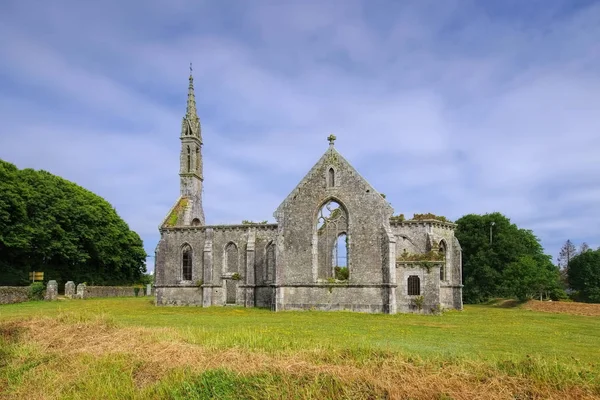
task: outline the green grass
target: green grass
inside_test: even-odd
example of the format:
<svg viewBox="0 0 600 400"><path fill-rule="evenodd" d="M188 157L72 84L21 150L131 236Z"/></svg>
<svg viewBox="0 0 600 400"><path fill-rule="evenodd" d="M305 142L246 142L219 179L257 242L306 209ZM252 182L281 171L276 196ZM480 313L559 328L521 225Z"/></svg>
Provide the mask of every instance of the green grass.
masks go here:
<svg viewBox="0 0 600 400"><path fill-rule="evenodd" d="M522 309L487 306L466 306L463 312L451 311L439 316L404 314L390 315L343 312L280 312L232 307L193 308L189 307L155 307L148 298L121 298L48 302L33 302L0 306L0 328L42 318L57 319L63 325L78 325L96 321L111 329L146 328L151 342L177 342L214 354L233 350L241 353L260 354L275 360L298 357L313 366L346 366L373 371L387 362L406 363L429 373L436 373L450 367L466 372L476 382L498 375L523 379L541 390L565 390L573 386L584 388L587 394L600 396L600 318L560 314L540 313ZM295 394L281 391L283 386L291 387L304 398L328 398L384 396L386 391L380 387L370 386L368 381L342 379L333 372L296 374L272 370L243 374L243 368L218 368L200 372L183 365L167 372L145 390L145 396L175 398L207 398L214 391L216 398L294 398ZM17 340L0 336L0 384L0 399L3 379L7 393L18 394L27 382L27 370L41 380L61 379L63 372L51 365L62 358L25 339ZM134 397L137 392L131 372L144 361L143 353L138 357L124 351L121 358L112 356L86 359L100 374L82 381L76 379L62 389L59 397L78 398L79 393L92 393L107 398ZM83 358L92 356L80 355L78 365L84 363ZM117 382L113 389L105 382Z"/></svg>

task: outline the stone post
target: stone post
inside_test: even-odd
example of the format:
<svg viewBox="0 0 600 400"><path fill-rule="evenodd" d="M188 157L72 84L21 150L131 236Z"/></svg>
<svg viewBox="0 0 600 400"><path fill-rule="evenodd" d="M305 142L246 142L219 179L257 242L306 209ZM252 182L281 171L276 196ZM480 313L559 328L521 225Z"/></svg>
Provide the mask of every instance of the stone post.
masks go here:
<svg viewBox="0 0 600 400"><path fill-rule="evenodd" d="M146 287L146 296L151 296L152 294L152 286L151 284L147 284Z"/></svg>
<svg viewBox="0 0 600 400"><path fill-rule="evenodd" d="M84 299L85 297L85 293L86 285L83 283L79 283L81 284L77 285L77 290L76 295L75 297L79 299Z"/></svg>
<svg viewBox="0 0 600 400"><path fill-rule="evenodd" d="M56 280L52 280L50 281L49 281L46 287L45 300L51 301L56 300L58 293L58 285Z"/></svg>
<svg viewBox="0 0 600 400"><path fill-rule="evenodd" d="M75 285L73 281L68 281L65 285L65 297L68 298L72 299L75 295Z"/></svg>

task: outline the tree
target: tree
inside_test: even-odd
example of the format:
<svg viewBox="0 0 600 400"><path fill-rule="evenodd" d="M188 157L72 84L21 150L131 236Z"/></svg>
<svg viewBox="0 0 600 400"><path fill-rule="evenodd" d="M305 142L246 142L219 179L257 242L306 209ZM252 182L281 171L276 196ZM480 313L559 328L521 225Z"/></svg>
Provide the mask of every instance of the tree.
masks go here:
<svg viewBox="0 0 600 400"><path fill-rule="evenodd" d="M116 284L135 283L145 271L145 253L140 237L127 226L110 204L100 197L73 183L44 171L35 171L31 169L18 170L14 165L0 160L0 285L12 285L27 284L29 271L43 271L45 280L55 279L60 283L70 280L101 284Z"/></svg>
<svg viewBox="0 0 600 400"><path fill-rule="evenodd" d="M569 265L569 269L568 280L570 287L578 292L576 298L587 302L600 303L600 249L595 251L589 250L574 257Z"/></svg>
<svg viewBox="0 0 600 400"><path fill-rule="evenodd" d="M546 282L546 270L557 270L552 264L550 257L544 254L538 238L529 230L519 228L503 215L498 212L484 215L470 214L462 217L456 221L458 225L455 233L461 245L463 252L463 280L464 284L463 295L465 303L474 303L483 302L495 297L508 296L517 296L516 290L510 290L513 286L511 279L516 278L518 266L523 265L534 273L545 275L538 280ZM559 284L557 274L548 273L555 281L546 285L548 291ZM536 281L529 278L523 278L525 282ZM505 272L510 266L511 272ZM534 268L531 263L536 263Z"/></svg>
<svg viewBox="0 0 600 400"><path fill-rule="evenodd" d="M580 247L579 254L583 253L589 250L590 250L590 246L585 242L583 242Z"/></svg>
<svg viewBox="0 0 600 400"><path fill-rule="evenodd" d="M569 240L567 240L561 249L559 254L558 261L559 267L563 270L567 271L570 262L572 258L576 256L577 252L575 245Z"/></svg>
<svg viewBox="0 0 600 400"><path fill-rule="evenodd" d="M549 258L547 263L542 262L529 255L519 257L519 260L510 264L503 272L503 278L505 285L509 285L505 289L507 294L514 296L523 301L537 297L542 300L545 293L551 292L558 288L558 269L553 265Z"/></svg>

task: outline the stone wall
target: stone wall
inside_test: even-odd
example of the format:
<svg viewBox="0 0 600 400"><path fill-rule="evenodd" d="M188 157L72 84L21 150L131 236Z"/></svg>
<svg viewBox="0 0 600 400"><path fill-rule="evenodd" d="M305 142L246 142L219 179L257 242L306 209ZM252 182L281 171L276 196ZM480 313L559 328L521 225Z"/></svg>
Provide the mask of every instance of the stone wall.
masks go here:
<svg viewBox="0 0 600 400"><path fill-rule="evenodd" d="M145 289L143 288L126 287L112 286L86 286L83 295L84 299L90 298L111 297L141 297L145 296Z"/></svg>
<svg viewBox="0 0 600 400"><path fill-rule="evenodd" d="M201 305L205 306L231 304L253 306L255 301L254 291L266 286L266 290L260 290L259 301L264 306L271 303L272 291L270 285L274 276L274 270L271 274L271 281L266 282L268 276L266 267L267 251L268 247L276 238L277 228L276 224L260 224L256 225L241 225L192 227L163 229L156 255L157 264L162 266L155 271L156 305ZM182 280L182 245L192 247L192 280L187 281ZM227 294L228 287L230 299Z"/></svg>
<svg viewBox="0 0 600 400"><path fill-rule="evenodd" d="M24 302L28 300L29 287L0 287L0 304L8 304Z"/></svg>

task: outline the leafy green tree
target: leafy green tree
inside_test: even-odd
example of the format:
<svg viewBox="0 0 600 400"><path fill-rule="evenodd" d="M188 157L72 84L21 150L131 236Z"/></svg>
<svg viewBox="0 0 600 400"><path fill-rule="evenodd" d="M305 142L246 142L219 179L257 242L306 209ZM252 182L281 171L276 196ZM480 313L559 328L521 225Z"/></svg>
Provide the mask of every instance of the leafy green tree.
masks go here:
<svg viewBox="0 0 600 400"><path fill-rule="evenodd" d="M541 273L547 270L557 270L552 264L550 257L544 254L538 238L529 230L519 228L503 215L497 212L483 215L471 214L462 217L456 221L458 226L455 233L461 245L463 252L463 278L464 288L463 295L465 303L474 303L483 302L495 297L506 296L515 296L528 291L524 289L518 289L512 285L511 279L521 279L526 288L528 282L536 281L528 277L530 272L523 273L523 277L515 270L521 264L535 273ZM558 275L553 272L547 276L555 277L552 284L548 284L546 290L556 291L558 286ZM540 277L539 282L547 280ZM536 267L531 267L534 262Z"/></svg>
<svg viewBox="0 0 600 400"><path fill-rule="evenodd" d="M593 251L591 250L581 253L572 259L569 265L568 281L570 287L578 292L577 298L587 302L600 303L600 249Z"/></svg>
<svg viewBox="0 0 600 400"><path fill-rule="evenodd" d="M526 300L538 297L542 300L545 294L554 293L560 289L559 282L559 271L550 261L546 262L542 262L529 255L521 256L518 261L509 264L503 273L503 279L505 286L505 293L516 297L520 300Z"/></svg>
<svg viewBox="0 0 600 400"><path fill-rule="evenodd" d="M45 280L55 279L60 283L70 280L99 284L124 284L137 282L145 271L145 253L140 237L128 227L108 202L80 186L44 171L35 171L31 169L18 170L14 165L0 160L0 284L27 284L29 271L43 271Z"/></svg>

